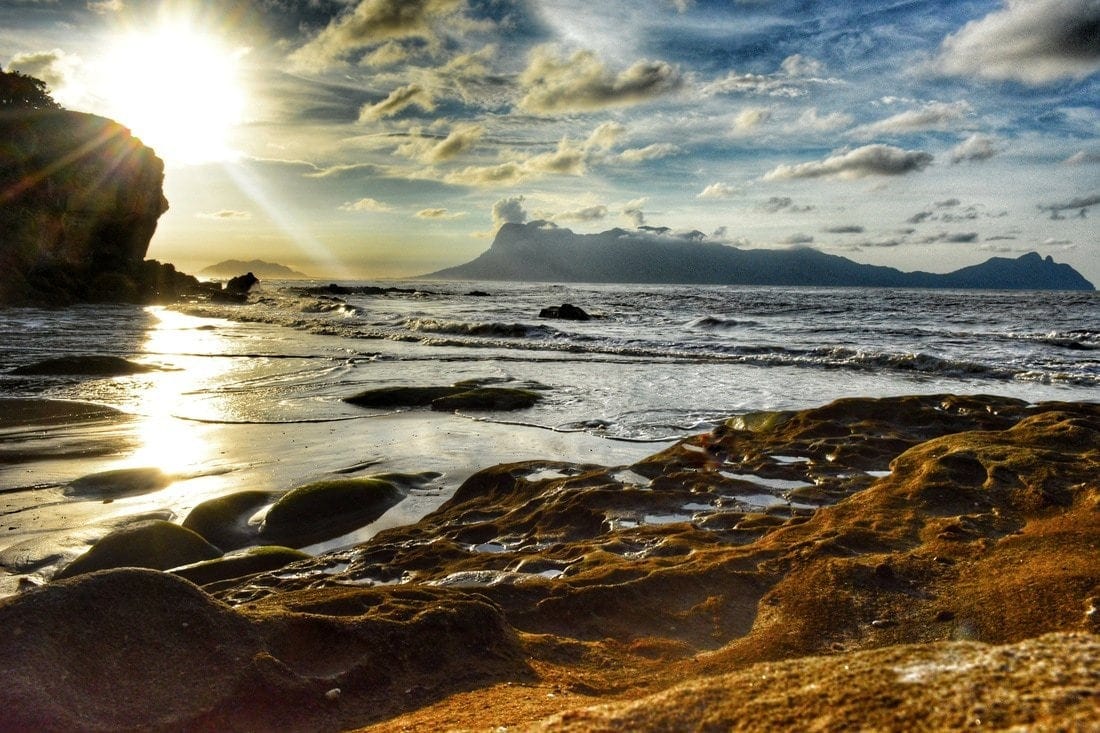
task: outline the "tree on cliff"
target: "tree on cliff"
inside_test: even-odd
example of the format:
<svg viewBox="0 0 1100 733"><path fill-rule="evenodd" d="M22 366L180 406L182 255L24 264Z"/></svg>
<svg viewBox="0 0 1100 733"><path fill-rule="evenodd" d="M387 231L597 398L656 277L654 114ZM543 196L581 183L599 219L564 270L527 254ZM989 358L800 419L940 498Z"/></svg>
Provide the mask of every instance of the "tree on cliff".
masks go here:
<svg viewBox="0 0 1100 733"><path fill-rule="evenodd" d="M16 72L8 72L0 68L0 109L60 109L61 107L52 97L45 82L36 78Z"/></svg>

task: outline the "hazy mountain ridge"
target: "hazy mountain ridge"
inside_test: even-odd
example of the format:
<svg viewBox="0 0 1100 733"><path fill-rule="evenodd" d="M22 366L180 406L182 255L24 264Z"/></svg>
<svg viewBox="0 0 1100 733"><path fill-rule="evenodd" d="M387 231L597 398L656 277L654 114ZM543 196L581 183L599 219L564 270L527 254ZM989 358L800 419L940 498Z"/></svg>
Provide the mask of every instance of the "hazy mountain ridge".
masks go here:
<svg viewBox="0 0 1100 733"><path fill-rule="evenodd" d="M695 233L685 238L646 231L629 231L618 228L595 234L580 234L539 221L522 224L505 224L498 231L490 249L468 263L429 274L425 278L578 282L613 282L817 286L1093 290L1094 286L1071 267L1032 252L1015 259L997 257L950 273L904 272L895 268L857 263L847 258L808 248L745 250L703 240Z"/></svg>

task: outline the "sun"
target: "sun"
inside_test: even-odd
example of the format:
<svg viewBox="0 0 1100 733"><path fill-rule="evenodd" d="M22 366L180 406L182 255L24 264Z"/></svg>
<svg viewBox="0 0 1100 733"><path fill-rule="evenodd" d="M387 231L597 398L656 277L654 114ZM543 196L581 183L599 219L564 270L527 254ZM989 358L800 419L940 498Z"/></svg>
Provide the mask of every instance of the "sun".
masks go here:
<svg viewBox="0 0 1100 733"><path fill-rule="evenodd" d="M112 39L100 81L107 114L126 126L168 163L194 164L228 160L234 156L229 137L243 120L247 96L240 80L242 52L229 49L215 37L197 30L185 22L165 23L143 32L131 30Z"/></svg>

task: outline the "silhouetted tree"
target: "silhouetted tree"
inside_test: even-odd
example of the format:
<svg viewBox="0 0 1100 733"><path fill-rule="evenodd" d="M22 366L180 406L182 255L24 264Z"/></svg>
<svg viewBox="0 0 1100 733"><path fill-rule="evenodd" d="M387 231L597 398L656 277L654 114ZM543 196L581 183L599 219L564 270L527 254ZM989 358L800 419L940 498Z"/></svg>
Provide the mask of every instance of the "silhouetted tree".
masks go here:
<svg viewBox="0 0 1100 733"><path fill-rule="evenodd" d="M46 83L36 78L17 72L8 72L0 68L0 109L60 109L60 105L53 99L48 90Z"/></svg>

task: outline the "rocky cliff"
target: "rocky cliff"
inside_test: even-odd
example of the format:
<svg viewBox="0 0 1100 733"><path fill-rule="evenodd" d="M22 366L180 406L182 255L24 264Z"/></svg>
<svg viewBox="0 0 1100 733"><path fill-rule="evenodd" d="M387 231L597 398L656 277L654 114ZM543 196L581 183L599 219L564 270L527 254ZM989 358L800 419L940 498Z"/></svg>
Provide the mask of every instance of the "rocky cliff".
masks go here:
<svg viewBox="0 0 1100 733"><path fill-rule="evenodd" d="M169 206L162 189L164 163L122 125L102 117L58 109L7 109L0 113L0 274L0 304L58 305L87 301L145 302L172 298L195 282L170 266L144 260L159 217Z"/></svg>
<svg viewBox="0 0 1100 733"><path fill-rule="evenodd" d="M506 224L500 228L490 249L471 262L424 276L430 278L569 282L610 282L800 286L1024 289L1049 290L1093 290L1092 284L1069 266L1031 252L1016 259L997 258L951 273L903 272L894 268L868 265L808 248L768 249L741 249L707 241L699 231L678 237L663 231L614 229L596 234L578 234L540 220L526 224Z"/></svg>

